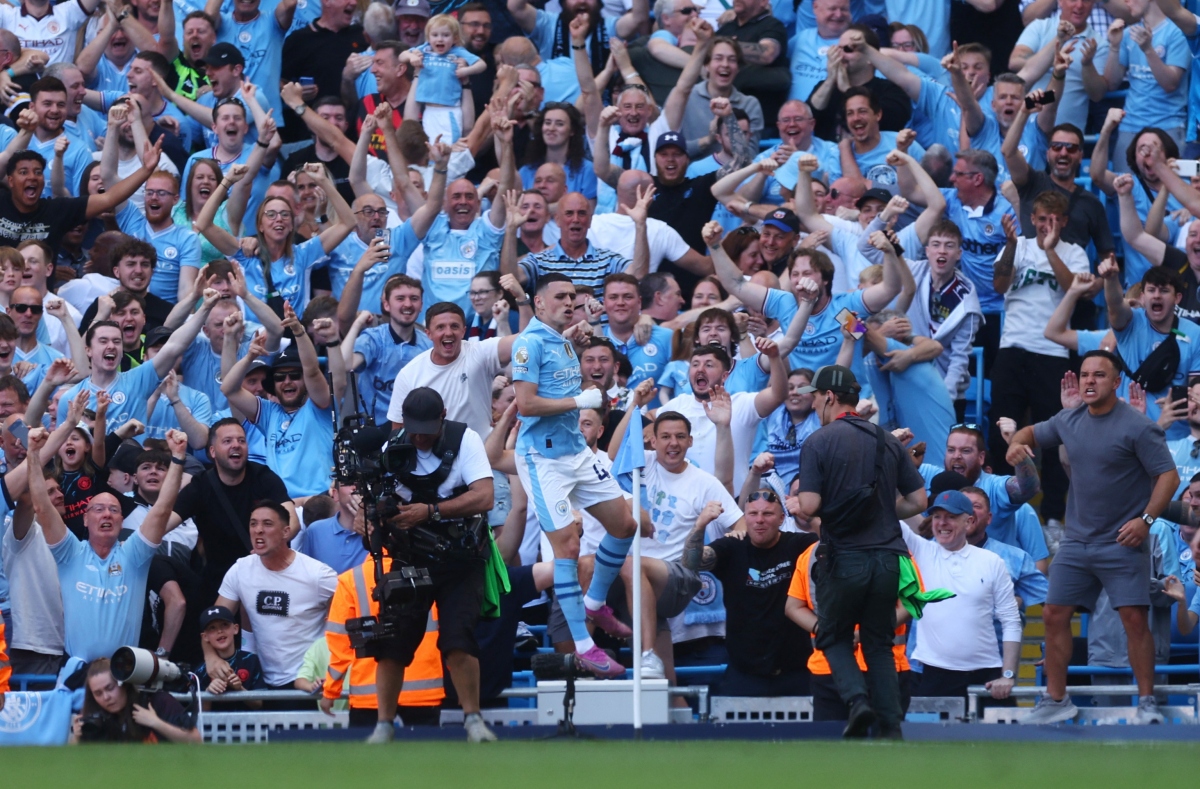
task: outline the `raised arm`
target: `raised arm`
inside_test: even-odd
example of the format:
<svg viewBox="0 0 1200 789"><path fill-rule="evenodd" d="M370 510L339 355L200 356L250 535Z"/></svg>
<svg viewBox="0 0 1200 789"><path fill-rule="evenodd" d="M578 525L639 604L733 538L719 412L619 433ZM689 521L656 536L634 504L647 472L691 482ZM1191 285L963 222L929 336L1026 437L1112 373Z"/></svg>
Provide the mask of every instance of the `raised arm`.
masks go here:
<svg viewBox="0 0 1200 789"><path fill-rule="evenodd" d="M765 337L757 337L753 343L761 354L769 359L770 371L768 387L755 395L755 405L756 411L760 417L765 418L783 403L787 396L787 382L788 372L786 364L780 353L777 344L773 341Z"/></svg>
<svg viewBox="0 0 1200 789"><path fill-rule="evenodd" d="M863 43L862 49L872 66L888 81L901 88L913 102L918 101L922 88L922 79L911 71L903 64L867 44Z"/></svg>
<svg viewBox="0 0 1200 789"><path fill-rule="evenodd" d="M711 221L703 227L702 234L715 268L715 272L725 289L750 309L756 311L762 311L770 289L762 285L745 279L741 271L729 257L721 245L724 230L719 223Z"/></svg>
<svg viewBox="0 0 1200 789"><path fill-rule="evenodd" d="M96 70L105 50L119 26L114 11L111 7L107 7L100 23L100 29L93 39L79 52L75 59L75 65L80 71L84 79L84 84L92 84L96 76Z"/></svg>
<svg viewBox="0 0 1200 789"><path fill-rule="evenodd" d="M1126 67L1120 63L1119 52L1122 42L1125 25L1124 20L1116 19L1111 24L1106 34L1109 42L1109 54L1106 60L1104 74L1107 91L1112 91L1117 89L1125 78Z"/></svg>
<svg viewBox="0 0 1200 789"><path fill-rule="evenodd" d="M390 259L391 251L387 237L379 237L371 240L367 248L355 265L344 287L338 303L337 315L338 325L348 330L350 325L354 322L360 306L365 275L369 270L378 265L386 265ZM375 308L379 305L365 305L369 308Z"/></svg>
<svg viewBox="0 0 1200 789"><path fill-rule="evenodd" d="M507 0L507 8L509 13L526 36L532 33L536 25L538 9L527 0Z"/></svg>
<svg viewBox="0 0 1200 789"><path fill-rule="evenodd" d="M154 358L150 361L160 379L173 369L177 361L196 338L213 307L221 297L215 289L209 289L204 292L204 298L196 312L191 315L180 328L173 331Z"/></svg>
<svg viewBox="0 0 1200 789"><path fill-rule="evenodd" d="M975 136L982 127L985 117L983 110L966 77L957 54L957 42L953 43L953 51L945 56L942 61L942 65L950 75L955 97L959 103L962 113L962 131L968 139Z"/></svg>
<svg viewBox="0 0 1200 789"><path fill-rule="evenodd" d="M1108 156L1101 155L1091 157L1090 176L1094 184L1100 188L1107 195L1111 196L1115 193L1112 184L1115 175L1108 169ZM1125 110L1118 108L1110 108L1098 136L1094 150L1103 151L1109 150L1109 143L1111 136L1125 117ZM1119 157L1124 152L1116 152ZM1109 62L1115 59L1110 57Z"/></svg>
<svg viewBox="0 0 1200 789"><path fill-rule="evenodd" d="M307 163L304 170L324 191L330 206L336 214L338 221L321 232L319 236L323 250L328 254L338 247L356 227L356 218L351 208L328 175L328 169L318 163Z"/></svg>
<svg viewBox="0 0 1200 789"><path fill-rule="evenodd" d="M227 355L236 357L238 339L232 333L243 325L240 313L232 313L226 320L224 346L222 354L222 368L221 391L226 397L235 414L239 414L253 422L257 419L259 407L259 399L241 385L251 363L256 359L266 355L266 332L256 332L251 341L247 354L234 362L226 369ZM232 345L232 354L226 354ZM299 332L305 333L302 327Z"/></svg>
<svg viewBox="0 0 1200 789"><path fill-rule="evenodd" d="M899 267L906 264L901 262L895 252L895 236L889 232L878 231L870 236L870 243L883 253L883 281L864 289L862 297L865 307L872 313L882 310L900 293L902 285Z"/></svg>
<svg viewBox="0 0 1200 789"><path fill-rule="evenodd" d="M433 167L433 174L424 204L413 214L409 221L415 235L420 241L424 239L434 221L442 209L447 181L449 154L449 147L442 143L427 143L429 159Z"/></svg>
<svg viewBox="0 0 1200 789"><path fill-rule="evenodd" d="M1125 173L1114 178L1114 188L1117 193L1120 210L1120 231L1125 242L1148 259L1152 265L1159 265L1163 262L1167 244L1146 230L1138 214L1132 194L1133 176Z"/></svg>
<svg viewBox="0 0 1200 789"><path fill-rule="evenodd" d="M194 449L201 449L207 446L209 433L208 426L195 416L182 401L179 394L179 380L172 368L164 378L161 386L162 392L167 398L169 407L173 410L174 416L179 423L190 447Z"/></svg>
<svg viewBox="0 0 1200 789"><path fill-rule="evenodd" d="M342 132L310 108L305 107L305 111L299 114L300 119L314 135L329 147L335 150L340 158L349 163L353 159L355 145ZM301 86L297 83L285 83L280 90L280 95L285 105L295 111L304 105Z"/></svg>
<svg viewBox="0 0 1200 789"><path fill-rule="evenodd" d="M89 196L87 204L86 219L92 219L104 213L114 210L137 191L157 168L161 152L163 137L158 140L152 147L148 142L143 146L141 167L128 177L120 181L103 193Z"/></svg>
<svg viewBox="0 0 1200 789"><path fill-rule="evenodd" d="M591 27L589 14L579 14L569 23L569 30L572 46L572 56L576 75L580 88L580 95L575 104L584 116L588 136L595 136L599 115L604 105L592 69L590 57L585 45Z"/></svg>
<svg viewBox="0 0 1200 789"><path fill-rule="evenodd" d="M1043 334L1046 338L1072 351L1077 351L1077 331L1071 328L1069 324L1079 300L1088 296L1094 289L1097 283L1094 275L1087 273L1074 274L1074 279L1048 321Z"/></svg>
<svg viewBox="0 0 1200 789"><path fill-rule="evenodd" d="M811 174L819 168L819 160L813 154L801 154L797 161L798 175L793 200L795 211L798 217L810 233L825 231L832 234L834 229L817 210L811 188Z"/></svg>
<svg viewBox="0 0 1200 789"><path fill-rule="evenodd" d="M1114 332L1120 332L1128 325L1133 316L1132 309L1125 299L1120 280L1119 269L1115 259L1111 257L1100 263L1097 273L1104 281L1104 291L1108 317L1110 325Z"/></svg>
<svg viewBox="0 0 1200 789"><path fill-rule="evenodd" d="M1003 248L994 265L993 272L993 286L998 294L1005 294L1011 286L1014 272L1015 259L1018 245L1018 239L1015 216L1006 213L1001 219L1006 240Z"/></svg>
<svg viewBox="0 0 1200 789"><path fill-rule="evenodd" d="M60 322L67 341L70 357L77 369L86 369L89 364L85 345L76 325L69 313L65 302L60 299L53 299L46 304L45 311Z"/></svg>
<svg viewBox="0 0 1200 789"><path fill-rule="evenodd" d="M671 130L677 130L681 128L686 107L692 89L699 80L704 59L709 47L708 43L714 35L711 25L695 16L689 22L689 26L695 35L697 40L687 64L684 68L675 86L671 91L663 107L663 113Z"/></svg>
<svg viewBox="0 0 1200 789"><path fill-rule="evenodd" d="M604 107L600 113L593 145L594 156L593 161L593 167L598 179L615 189L624 169L612 163L609 153L610 147L609 141L611 128L619 116L620 112L619 108L615 106Z"/></svg>
<svg viewBox="0 0 1200 789"><path fill-rule="evenodd" d="M42 451L46 444L50 433L43 426L29 429L27 437L28 447L26 459L28 470L29 486L32 502L36 517L42 528L47 545L55 546L68 536L66 525L52 503L46 487Z"/></svg>
<svg viewBox="0 0 1200 789"><path fill-rule="evenodd" d="M635 228L635 239L633 259L630 265L625 272L639 279L644 277L649 273L650 255L647 230L648 209L653 201L656 190L653 185L647 185L644 189L639 185L636 189L637 198L633 206L624 206L627 214L634 220Z"/></svg>
<svg viewBox="0 0 1200 789"><path fill-rule="evenodd" d="M515 277L521 286L528 285L525 271L518 266L517 246L517 235L520 228L528 219L528 214L520 213L519 204L520 193L516 190L510 190L500 196L507 204L505 231L500 257L500 271L502 276L506 275Z"/></svg>
<svg viewBox="0 0 1200 789"><path fill-rule="evenodd" d="M174 505L181 486L184 462L188 447L188 437L183 431L171 429L167 432L166 439L171 456L171 462L154 505L149 511L139 528L141 535L152 544L159 544L167 532Z"/></svg>
<svg viewBox="0 0 1200 789"><path fill-rule="evenodd" d="M50 434L42 450L43 457L53 457L65 442L71 432L79 422L90 399L92 393L84 387L69 404L67 416ZM29 488L29 463L27 459L4 475L4 485L10 497L15 500L23 496ZM19 535L18 539L24 538Z"/></svg>
<svg viewBox="0 0 1200 789"><path fill-rule="evenodd" d="M500 174L497 194L505 194L519 183L515 162L515 155L513 145L514 124L505 114L497 113L492 117L493 138L499 165ZM493 228L500 229L505 228L506 212L506 202L502 200L493 200L489 212L489 219Z"/></svg>
<svg viewBox="0 0 1200 789"><path fill-rule="evenodd" d="M329 377L327 384L331 385L333 401L340 410L348 386L346 361L341 351L341 336L334 318L317 318L311 322L311 340L324 346ZM321 380L326 381L325 375L321 375ZM317 370L320 373L319 360ZM350 412L355 410L352 406Z"/></svg>
<svg viewBox="0 0 1200 789"><path fill-rule="evenodd" d="M299 356L309 399L320 409L326 409L330 407L332 395L328 382L321 371L319 358L312 340L289 304L285 302L284 309L283 325L285 329L291 331Z"/></svg>

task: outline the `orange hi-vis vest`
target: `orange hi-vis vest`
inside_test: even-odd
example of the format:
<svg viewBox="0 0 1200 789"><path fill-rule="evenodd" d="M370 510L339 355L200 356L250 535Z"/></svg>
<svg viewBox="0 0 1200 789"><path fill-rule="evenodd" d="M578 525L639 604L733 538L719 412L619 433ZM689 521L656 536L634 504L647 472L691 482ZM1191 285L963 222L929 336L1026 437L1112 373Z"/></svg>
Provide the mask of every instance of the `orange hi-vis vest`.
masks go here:
<svg viewBox="0 0 1200 789"><path fill-rule="evenodd" d="M375 584L375 566L373 557L368 556L363 564L341 574L332 600L325 633L330 655L330 659L322 695L334 700L341 696L345 677L349 675L349 707L356 709L377 709L376 686L376 660L369 658L357 658L345 627L346 620L364 616L378 615L378 603L371 597ZM441 655L437 646L438 630L436 605L431 608L425 634L410 665L405 669L403 686L398 700L401 706L438 706L445 698ZM384 572L390 571L391 560L385 557Z"/></svg>
<svg viewBox="0 0 1200 789"><path fill-rule="evenodd" d="M816 549L820 543L814 543L797 560L788 595L800 601L816 613L817 610L814 586L811 582L811 569L815 561ZM906 655L907 633L907 624L902 624L896 627L893 653L897 671L909 671L910 667ZM828 675L832 673L823 651L814 647L807 666L812 675ZM855 644L855 657L861 671L868 671L863 655L861 644ZM924 590L923 580L920 587Z"/></svg>
<svg viewBox="0 0 1200 789"><path fill-rule="evenodd" d="M0 623L0 693L8 692L12 671L8 655L6 650L5 627L2 621Z"/></svg>

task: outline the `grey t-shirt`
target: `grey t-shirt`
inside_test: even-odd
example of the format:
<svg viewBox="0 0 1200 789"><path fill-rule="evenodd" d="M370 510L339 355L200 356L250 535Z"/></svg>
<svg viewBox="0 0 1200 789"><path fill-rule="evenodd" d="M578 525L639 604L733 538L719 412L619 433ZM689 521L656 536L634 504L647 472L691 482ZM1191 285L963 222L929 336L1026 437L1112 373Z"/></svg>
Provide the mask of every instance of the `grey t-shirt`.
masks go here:
<svg viewBox="0 0 1200 789"><path fill-rule="evenodd" d="M823 507L841 499L847 492L870 483L874 477L877 442L872 424L856 416L840 418L813 433L804 443L801 450L799 491L820 493ZM907 551L895 509L895 492L905 495L924 487L924 482L899 440L884 430L885 450L882 479L878 481L878 489L881 493L881 506L874 521L854 531L823 531L822 540L842 550L883 549L906 555Z"/></svg>
<svg viewBox="0 0 1200 789"><path fill-rule="evenodd" d="M1066 517L1066 538L1086 543L1115 541L1118 531L1125 523L1142 515L1149 501L1155 477L1176 467L1166 444L1164 431L1155 422L1120 400L1113 410L1101 416L1093 416L1086 405L1061 411L1049 420L1034 425L1034 434L1037 445L1045 449L1065 445L1071 464L1071 483L1069 488Z"/></svg>

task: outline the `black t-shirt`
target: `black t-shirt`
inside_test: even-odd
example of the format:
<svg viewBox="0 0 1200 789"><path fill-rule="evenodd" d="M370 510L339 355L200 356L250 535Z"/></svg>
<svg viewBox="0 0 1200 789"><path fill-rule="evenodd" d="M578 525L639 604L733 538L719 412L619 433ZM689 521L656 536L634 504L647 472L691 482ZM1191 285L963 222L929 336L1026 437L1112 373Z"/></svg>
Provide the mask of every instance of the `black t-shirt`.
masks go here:
<svg viewBox="0 0 1200 789"><path fill-rule="evenodd" d="M700 230L710 219L718 201L712 196L712 187L718 178L717 171L702 176L686 179L677 184L669 186L663 184L659 178L655 177L656 195L649 209L649 216L666 222L676 228L687 244L702 254L708 254Z"/></svg>
<svg viewBox="0 0 1200 789"><path fill-rule="evenodd" d="M895 84L878 77L874 77L862 86L870 90L876 98L882 110L879 130L899 132L908 125L912 112L912 102L906 93ZM813 111L816 124L814 135L822 139L835 140L839 139L839 130L844 124L844 93L835 88L825 108Z"/></svg>
<svg viewBox="0 0 1200 789"><path fill-rule="evenodd" d="M226 571L239 559L250 554L248 524L253 502L264 498L284 504L291 501L282 479L265 465L247 461L244 479L240 484L230 487L221 483L216 469L211 469L196 477L180 491L173 510L184 520L193 519L203 544L206 561L201 577L202 599L206 605L215 600ZM236 523L230 523L226 510L218 497L216 485L224 493L237 517Z"/></svg>
<svg viewBox="0 0 1200 789"><path fill-rule="evenodd" d="M355 196L349 180L350 165L339 156L335 156L331 161L325 161L319 158L316 151L315 145L308 145L292 153L282 164L282 173L284 177L306 163L320 163L326 165L341 196L349 203L353 203Z"/></svg>
<svg viewBox="0 0 1200 789"><path fill-rule="evenodd" d="M860 524L855 528L822 529L822 539L836 549L881 549L903 554L907 553L895 507L895 491L905 495L924 487L924 482L904 448L894 436L884 429L885 452L881 478L876 479L875 463L877 443L875 426L855 415L838 419L810 435L801 448L800 471L800 492L820 493L823 509L841 500L850 492L876 480L879 502L875 517L870 523Z"/></svg>
<svg viewBox="0 0 1200 789"><path fill-rule="evenodd" d="M16 247L24 240L39 240L47 242L56 252L64 234L87 221L86 213L88 197L41 199L32 213L20 213L12 200L11 193L6 189L0 189L0 246Z"/></svg>
<svg viewBox="0 0 1200 789"><path fill-rule="evenodd" d="M747 63L740 67L735 83L737 89L756 97L760 94L775 94L788 91L790 84L790 68L787 56L788 38L784 24L768 10L744 25L739 25L736 19L722 26L716 31L716 35L732 38L740 42L756 44L767 39L775 40L780 46L779 55L770 65L764 66Z"/></svg>
<svg viewBox="0 0 1200 789"><path fill-rule="evenodd" d="M146 322L143 331L148 332L154 328L164 325L172 310L175 305L147 291L142 297L144 301ZM83 316L79 329L81 333L86 333L96 315L98 303L98 298L88 307Z"/></svg>
<svg viewBox="0 0 1200 789"><path fill-rule="evenodd" d="M162 594L163 587L172 582L177 584L186 601L186 610L181 628L173 644L170 657L171 661L186 663L190 666L202 666L204 661L200 643L199 614L208 604L200 599L200 586L199 577L180 557L158 554L153 557L147 578L147 597L143 617L139 645L153 652L158 647L162 634L165 617L165 604Z"/></svg>
<svg viewBox="0 0 1200 789"><path fill-rule="evenodd" d="M301 77L313 77L317 87L317 97L340 96L341 76L349 55L366 51L368 47L361 25L351 25L336 32L320 26L319 20L288 35L282 48L280 76L284 82L298 82ZM285 142L294 142L310 137L306 125L286 106L283 111L285 124L280 131Z"/></svg>
<svg viewBox="0 0 1200 789"><path fill-rule="evenodd" d="M726 537L712 542L710 546L717 555L717 563L711 571L723 584L726 612L726 645L732 665L743 672L759 676L771 676L779 672L804 669L811 651L811 640L806 632L784 615L787 593L799 556L818 539L815 535L804 533L781 533L778 542L769 549L756 548L749 540Z"/></svg>
<svg viewBox="0 0 1200 789"><path fill-rule="evenodd" d="M480 118L486 110L492 95L496 74L496 66L494 54L495 44L489 42L481 52L471 52L484 61L486 65L484 71L470 76L469 81L473 101L475 108L475 117ZM464 136L469 130L463 129Z"/></svg>
<svg viewBox="0 0 1200 789"><path fill-rule="evenodd" d="M1033 198L1046 191L1056 191L1068 197L1069 203L1067 214L1068 220L1061 233L1061 240L1087 249L1089 242L1094 242L1097 260L1114 249L1114 242L1106 211L1097 197L1089 191L1078 186L1069 192L1057 185L1047 172L1031 169L1026 184L1018 189L1021 211L1020 222L1026 238L1036 237L1036 229L1031 220Z"/></svg>

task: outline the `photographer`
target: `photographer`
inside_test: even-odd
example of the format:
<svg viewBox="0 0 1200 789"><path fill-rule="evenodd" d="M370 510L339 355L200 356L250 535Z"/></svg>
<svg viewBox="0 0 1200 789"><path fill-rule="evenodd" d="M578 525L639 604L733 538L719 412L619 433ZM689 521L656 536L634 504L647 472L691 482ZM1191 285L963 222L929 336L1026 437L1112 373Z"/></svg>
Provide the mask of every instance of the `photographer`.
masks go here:
<svg viewBox="0 0 1200 789"><path fill-rule="evenodd" d="M407 667L425 635L431 604L438 603L438 642L463 710L468 741L479 742L497 739L479 714L480 673L475 629L484 597L486 560L489 541L483 516L493 507L493 479L481 437L463 423L445 420L446 409L441 396L429 387L417 387L408 393L402 404L404 431L392 440L388 450L411 447L412 453L397 474L396 494L405 501L387 521L382 540L395 564L427 568L433 584L416 587L410 600L400 604L384 602L381 619L394 612L395 637L368 643L369 654L377 659L376 677L378 721L368 743L384 743L394 738L393 722ZM435 537L440 545L436 556L424 547Z"/></svg>
<svg viewBox="0 0 1200 789"><path fill-rule="evenodd" d="M157 743L164 740L172 742L202 742L202 735L178 702L167 692L159 690L150 694L137 692L133 687L119 683L113 675L108 657L91 661L86 672L85 698L81 714L73 716L70 743L91 742L122 742Z"/></svg>

